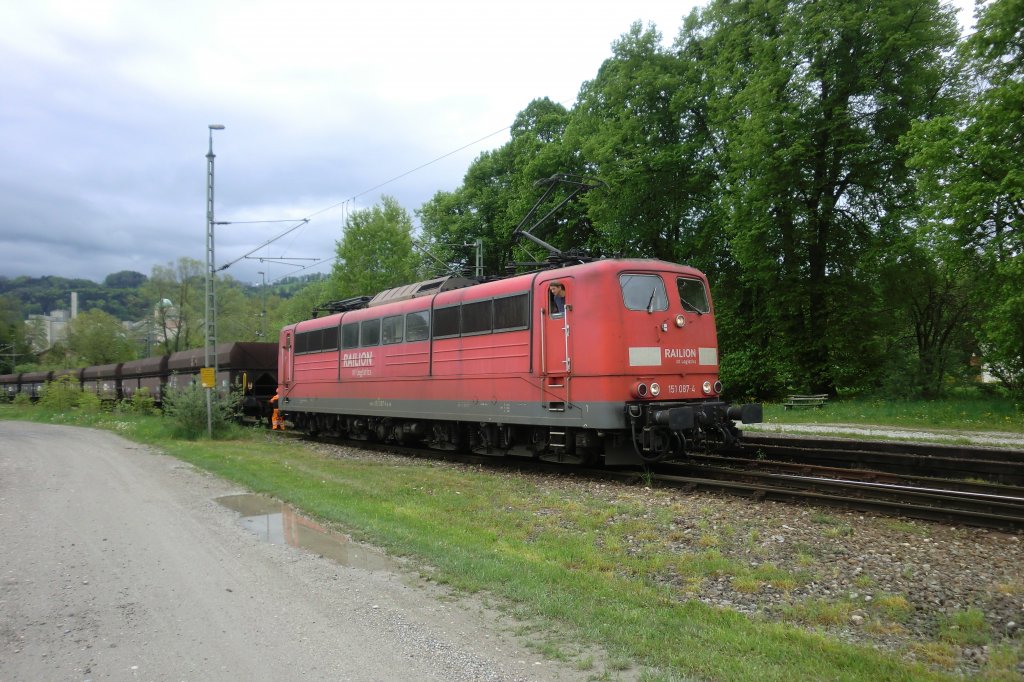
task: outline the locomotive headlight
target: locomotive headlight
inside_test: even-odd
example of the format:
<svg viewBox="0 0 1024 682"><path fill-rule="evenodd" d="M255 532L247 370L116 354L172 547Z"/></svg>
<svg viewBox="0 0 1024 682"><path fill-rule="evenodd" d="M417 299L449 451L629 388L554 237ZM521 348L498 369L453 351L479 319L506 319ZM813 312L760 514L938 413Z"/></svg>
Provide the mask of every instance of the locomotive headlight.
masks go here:
<svg viewBox="0 0 1024 682"><path fill-rule="evenodd" d="M650 393L652 397L659 397L661 390L660 384L656 382L652 382L650 385Z"/></svg>
<svg viewBox="0 0 1024 682"><path fill-rule="evenodd" d="M712 383L709 381L705 381L702 386L704 394L711 394L712 392Z"/></svg>
<svg viewBox="0 0 1024 682"><path fill-rule="evenodd" d="M681 313L675 317L675 325L679 328L683 328L686 322L684 317Z"/></svg>

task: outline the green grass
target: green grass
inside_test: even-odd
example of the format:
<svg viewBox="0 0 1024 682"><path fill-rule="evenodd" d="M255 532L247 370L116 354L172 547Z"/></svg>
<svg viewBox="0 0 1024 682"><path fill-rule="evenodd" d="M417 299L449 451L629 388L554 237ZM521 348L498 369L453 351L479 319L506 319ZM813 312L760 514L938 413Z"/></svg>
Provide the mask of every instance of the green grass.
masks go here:
<svg viewBox="0 0 1024 682"><path fill-rule="evenodd" d="M764 405L765 423L826 423L859 424L915 428L972 431L1001 431L1024 434L1024 413L1019 412L1010 400L993 398L949 399L932 401L918 400L846 400L831 398L823 408L797 408L785 410L781 403Z"/></svg>
<svg viewBox="0 0 1024 682"><path fill-rule="evenodd" d="M571 640L605 645L616 655L649 667L695 676L734 680L808 679L929 679L927 671L873 651L852 646L801 629L753 621L736 613L680 598L674 589L648 579L662 571L668 558L653 548L638 555L608 550L609 540L623 533L612 524L597 527L587 512L600 512L597 501L550 493L524 478L496 476L489 472L417 462L387 467L376 461L326 460L304 448L246 441L171 447L174 455L259 491L284 499L321 519L337 524L400 555L412 556L432 567L432 578L467 593L483 592L508 604L519 619L540 618ZM687 568L701 574L735 571L737 564L711 556Z"/></svg>
<svg viewBox="0 0 1024 682"><path fill-rule="evenodd" d="M989 628L985 620L983 612L976 608L972 608L965 611L956 611L943 617L940 623L940 639L956 645L966 646L971 645L979 646L989 644L991 639Z"/></svg>
<svg viewBox="0 0 1024 682"><path fill-rule="evenodd" d="M313 449L265 431L237 428L229 439L188 441L170 439L168 424L162 418L101 413L57 413L35 408L2 406L0 417L97 426L155 445L182 460L251 489L284 500L316 518L399 555L413 558L431 579L461 592L483 595L507 610L519 622L540 623L544 634L532 633L533 647L582 670L597 668L588 647L601 647L609 653L602 670L594 670L594 679L615 679L621 671L639 668L643 679L782 680L947 680L941 672L890 653L848 643L827 634L847 621L853 608L849 601L809 601L782 614L782 623L750 617L691 599L694 589L705 581L727 578L739 590L754 592L767 586L786 591L807 583L811 576L782 569L762 557L758 565L723 554L718 545L730 540L756 548L756 538L746 528L711 527L700 508L684 510L697 532L689 539L673 523L682 514L655 490L629 489L611 498L589 493L586 485L544 485L536 478L416 459L327 458ZM940 640L921 645L919 659L940 667L952 665L948 645L977 641L986 634L970 611L944 622ZM894 596L876 606L876 616L887 622L905 613L907 605ZM824 513L813 520L842 536L849 527ZM1008 670L1019 661L1019 650L1006 653Z"/></svg>

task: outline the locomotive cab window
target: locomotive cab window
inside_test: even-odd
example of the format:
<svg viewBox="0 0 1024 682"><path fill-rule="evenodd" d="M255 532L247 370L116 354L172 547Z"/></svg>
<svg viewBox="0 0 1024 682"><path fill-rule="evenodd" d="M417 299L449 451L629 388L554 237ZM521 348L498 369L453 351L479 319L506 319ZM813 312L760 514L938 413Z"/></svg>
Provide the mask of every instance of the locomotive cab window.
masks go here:
<svg viewBox="0 0 1024 682"><path fill-rule="evenodd" d="M667 310L669 306L667 292L664 282L660 276L656 275L632 274L621 274L619 278L624 304L628 310L653 312Z"/></svg>
<svg viewBox="0 0 1024 682"><path fill-rule="evenodd" d="M301 354L316 353L322 351L324 330L319 329L306 332L300 332L295 335L295 354L299 355Z"/></svg>
<svg viewBox="0 0 1024 682"><path fill-rule="evenodd" d="M566 289L564 283L557 281L553 281L548 284L548 307L551 317L560 317L565 314L566 300Z"/></svg>
<svg viewBox="0 0 1024 682"><path fill-rule="evenodd" d="M308 333L308 339L307 352L312 353L320 352L323 344L323 329L315 330Z"/></svg>
<svg viewBox="0 0 1024 682"><path fill-rule="evenodd" d="M309 334L300 332L295 335L294 351L296 355L307 353Z"/></svg>
<svg viewBox="0 0 1024 682"><path fill-rule="evenodd" d="M708 299L707 291L702 281L690 278L681 277L677 279L678 292L681 304L684 310L704 314L710 312L710 307Z"/></svg>

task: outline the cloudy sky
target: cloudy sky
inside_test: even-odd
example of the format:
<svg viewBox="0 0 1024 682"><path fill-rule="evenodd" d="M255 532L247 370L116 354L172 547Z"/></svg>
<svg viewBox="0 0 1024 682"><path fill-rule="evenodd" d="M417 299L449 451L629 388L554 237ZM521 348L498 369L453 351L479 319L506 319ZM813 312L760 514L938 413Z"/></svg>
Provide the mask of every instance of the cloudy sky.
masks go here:
<svg viewBox="0 0 1024 682"><path fill-rule="evenodd" d="M53 275L101 280L108 274L126 269L150 274L153 267L187 257L205 261L206 157L210 123L226 126L214 134L216 220L234 223L216 227L216 265L234 262L225 272L243 282L273 281L286 275L328 269L347 213L377 203L384 192L395 197L411 214L438 191L457 188L471 160L508 140L507 126L532 99L546 96L569 107L634 20L655 25L669 45L697 0L596 0L584 1L519 0L515 3L402 0L174 0L12 0L0 5L0 277ZM312 220L289 232L304 217Z"/></svg>
<svg viewBox="0 0 1024 682"><path fill-rule="evenodd" d="M571 107L583 82L594 77L615 41L636 21L656 24L668 45L676 35L693 0L463 2L459 0L292 1L231 0L38 0L0 3L0 267L0 277L56 275L102 280L107 274L127 269L149 274L153 267L185 257L205 261L205 194L209 123L226 126L214 134L216 220L236 223L216 227L216 265L240 259L225 272L244 282L272 281L333 255L346 213L378 202L382 193L394 196L411 214L437 191L455 189L475 156L505 143L513 117L533 99L546 96ZM298 223L274 221L307 218L311 221L264 248L258 248Z"/></svg>

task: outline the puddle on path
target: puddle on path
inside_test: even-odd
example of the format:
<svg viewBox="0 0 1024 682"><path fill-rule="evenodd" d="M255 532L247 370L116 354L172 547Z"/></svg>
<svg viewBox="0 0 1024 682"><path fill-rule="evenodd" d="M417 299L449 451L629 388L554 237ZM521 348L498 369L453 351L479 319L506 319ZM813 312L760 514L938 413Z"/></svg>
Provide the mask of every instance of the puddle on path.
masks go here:
<svg viewBox="0 0 1024 682"><path fill-rule="evenodd" d="M240 524L263 540L275 544L285 544L307 550L330 559L342 565L367 570L380 570L399 573L398 563L384 554L355 543L347 536L329 531L313 521L299 514L296 510L281 502L259 494L239 494L215 498L218 503L241 514Z"/></svg>

